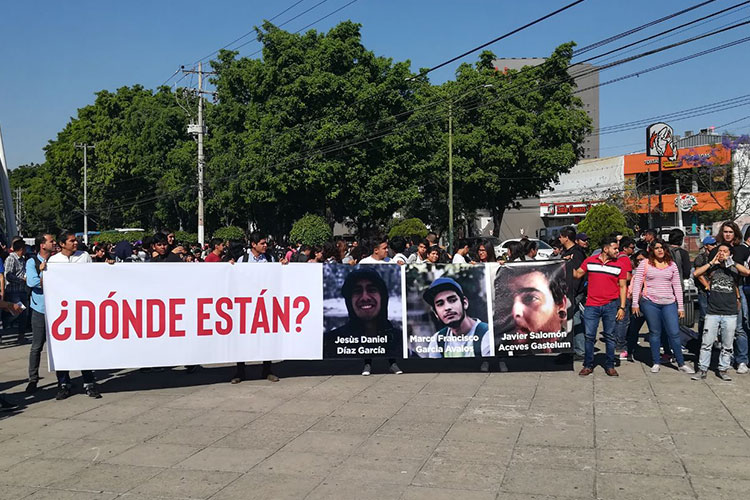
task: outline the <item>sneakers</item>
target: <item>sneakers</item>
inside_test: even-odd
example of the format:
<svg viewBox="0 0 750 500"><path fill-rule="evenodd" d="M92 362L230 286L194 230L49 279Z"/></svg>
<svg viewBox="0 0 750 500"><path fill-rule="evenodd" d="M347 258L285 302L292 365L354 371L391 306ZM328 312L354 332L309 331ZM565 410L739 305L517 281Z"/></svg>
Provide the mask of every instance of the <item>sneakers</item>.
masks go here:
<svg viewBox="0 0 750 500"><path fill-rule="evenodd" d="M651 373L659 373L660 369L660 364L655 364L650 368Z"/></svg>
<svg viewBox="0 0 750 500"><path fill-rule="evenodd" d="M280 380L279 377L272 373L268 373L265 378L269 381L272 382L277 382Z"/></svg>
<svg viewBox="0 0 750 500"><path fill-rule="evenodd" d="M366 363L363 368L362 373L363 376L370 376L371 374L371 365L368 363Z"/></svg>
<svg viewBox="0 0 750 500"><path fill-rule="evenodd" d="M694 369L688 365L684 364L678 368L679 371L683 373L690 374L694 374L696 373Z"/></svg>
<svg viewBox="0 0 750 500"><path fill-rule="evenodd" d="M245 379L245 375L244 368L242 369L237 369L237 370L234 375L230 381L231 384L237 384L244 380Z"/></svg>
<svg viewBox="0 0 750 500"><path fill-rule="evenodd" d="M64 400L71 396L72 394L71 388L68 384L63 384L59 386L58 391L55 398L57 400Z"/></svg>
<svg viewBox="0 0 750 500"><path fill-rule="evenodd" d="M705 370L701 370L690 378L692 379L690 380L703 380L707 378L707 371Z"/></svg>
<svg viewBox="0 0 750 500"><path fill-rule="evenodd" d="M11 412L19 409L18 405L12 403L4 398L5 397L0 396L0 412Z"/></svg>
<svg viewBox="0 0 750 500"><path fill-rule="evenodd" d="M619 353L619 359L622 360L628 360L629 358L628 352L629 351L625 350Z"/></svg>
<svg viewBox="0 0 750 500"><path fill-rule="evenodd" d="M394 374L399 375L403 373L404 372L400 369L396 363L392 363L390 366L390 371Z"/></svg>
<svg viewBox="0 0 750 500"><path fill-rule="evenodd" d="M98 399L103 398L102 397L96 386L96 384L87 384L84 386L85 394L88 396L95 399Z"/></svg>
<svg viewBox="0 0 750 500"><path fill-rule="evenodd" d="M749 366L745 363L740 363L737 368L736 373L741 374L747 374L750 370L748 367Z"/></svg>
<svg viewBox="0 0 750 500"><path fill-rule="evenodd" d="M585 367L585 366L580 370L579 375L579 376L584 377L590 375L593 371L593 369L588 367Z"/></svg>
<svg viewBox="0 0 750 500"><path fill-rule="evenodd" d="M35 393L38 389L37 382L29 382L25 389L25 393L29 395L31 395Z"/></svg>
<svg viewBox="0 0 750 500"><path fill-rule="evenodd" d="M720 378L724 381L730 381L733 379L728 375L726 370L722 371L721 370L718 372L719 378Z"/></svg>

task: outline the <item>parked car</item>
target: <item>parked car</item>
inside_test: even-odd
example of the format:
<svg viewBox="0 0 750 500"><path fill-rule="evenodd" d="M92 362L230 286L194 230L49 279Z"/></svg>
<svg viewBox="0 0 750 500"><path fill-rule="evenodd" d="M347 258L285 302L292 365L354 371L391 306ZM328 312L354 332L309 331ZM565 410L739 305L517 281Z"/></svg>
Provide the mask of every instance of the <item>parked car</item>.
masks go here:
<svg viewBox="0 0 750 500"><path fill-rule="evenodd" d="M550 259L553 253L553 249L550 245L543 241L538 239L531 238L530 240L537 243L538 250L537 259ZM507 254L507 249L508 243L515 241L521 241L520 237L514 239L510 239L503 241L500 245L495 247L495 252L498 257Z"/></svg>

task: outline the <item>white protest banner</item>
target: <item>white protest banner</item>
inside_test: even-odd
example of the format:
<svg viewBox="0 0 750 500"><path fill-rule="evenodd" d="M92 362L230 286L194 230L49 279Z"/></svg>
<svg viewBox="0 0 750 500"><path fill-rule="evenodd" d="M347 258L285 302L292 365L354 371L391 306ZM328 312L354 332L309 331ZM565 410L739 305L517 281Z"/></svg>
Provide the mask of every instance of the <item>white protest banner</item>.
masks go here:
<svg viewBox="0 0 750 500"><path fill-rule="evenodd" d="M323 320L322 266L305 264L235 264L124 263L115 265L95 264L50 264L43 276L43 282L49 340L50 370L68 370L145 367L291 359L322 359Z"/></svg>

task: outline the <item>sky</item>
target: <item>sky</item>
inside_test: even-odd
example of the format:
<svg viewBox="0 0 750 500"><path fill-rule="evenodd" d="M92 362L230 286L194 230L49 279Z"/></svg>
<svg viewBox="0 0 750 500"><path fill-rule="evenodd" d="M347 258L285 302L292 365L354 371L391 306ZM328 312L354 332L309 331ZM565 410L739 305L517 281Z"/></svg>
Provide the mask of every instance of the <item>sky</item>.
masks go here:
<svg viewBox="0 0 750 500"><path fill-rule="evenodd" d="M0 59L4 62L0 80L0 123L9 168L44 160L44 148L82 107L94 102L96 91L139 84L152 89L169 79L181 65L188 66L283 11L298 0L197 2L192 0L111 2L88 0L69 2L41 0L32 2L11 2L3 5L3 28L0 32ZM345 19L360 23L364 47L397 61L410 60L412 69L431 67L560 8L573 0L540 0L521 2L514 0L358 0L309 28L324 32ZM745 95L750 75L747 42L712 54L600 88L600 126L604 127L654 117ZM499 57L545 57L559 44L573 40L580 48L696 4L702 0L586 0L564 12L488 47ZM602 82L749 36L750 24L730 31L600 72ZM750 104L698 117L669 121L678 134L738 121L720 129L736 133L750 133ZM343 6L352 0L304 0L274 21L277 25L299 15L282 28L294 32ZM739 3L740 0L715 0L707 5L586 54L595 55ZM635 54L750 19L750 3L721 17L627 55ZM600 135L600 157L611 156L643 150L644 129ZM430 74L433 84L452 79L460 62L475 62L478 52ZM254 41L239 49L241 56L248 56L261 47ZM253 40L252 35L229 47Z"/></svg>

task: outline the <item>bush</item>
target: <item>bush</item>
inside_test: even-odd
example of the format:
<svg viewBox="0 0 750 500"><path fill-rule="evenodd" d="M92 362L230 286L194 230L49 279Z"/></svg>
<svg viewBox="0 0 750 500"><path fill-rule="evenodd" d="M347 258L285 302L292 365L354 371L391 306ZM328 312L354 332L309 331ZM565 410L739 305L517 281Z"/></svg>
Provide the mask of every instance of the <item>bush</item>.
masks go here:
<svg viewBox="0 0 750 500"><path fill-rule="evenodd" d="M228 226L219 229L215 231L213 237L215 238L219 238L223 240L245 240L245 233L243 229L239 227L235 226Z"/></svg>
<svg viewBox="0 0 750 500"><path fill-rule="evenodd" d="M615 206L604 203L592 207L589 211L584 219L577 227L577 231L585 233L589 238L589 248L593 250L599 248L603 239L611 233L616 233L629 236L633 236L633 231L627 227L627 222L623 213Z"/></svg>
<svg viewBox="0 0 750 500"><path fill-rule="evenodd" d="M194 243L198 241L198 237L197 233L190 233L186 231L175 231L175 237L176 241L180 243Z"/></svg>
<svg viewBox="0 0 750 500"><path fill-rule="evenodd" d="M133 242L142 240L147 236L151 236L152 233L138 231L134 232L125 232L107 231L97 235L91 236L89 239L91 245L96 243L113 244L119 243L121 241Z"/></svg>
<svg viewBox="0 0 750 500"><path fill-rule="evenodd" d="M332 230L324 218L313 214L307 214L295 222L289 234L290 241L294 243L299 242L303 244L313 246L322 244L332 239Z"/></svg>
<svg viewBox="0 0 750 500"><path fill-rule="evenodd" d="M424 223L418 218L411 218L402 220L393 225L388 233L388 239L392 238L396 236L401 236L409 239L412 235L419 235L422 239L428 234L428 230Z"/></svg>

